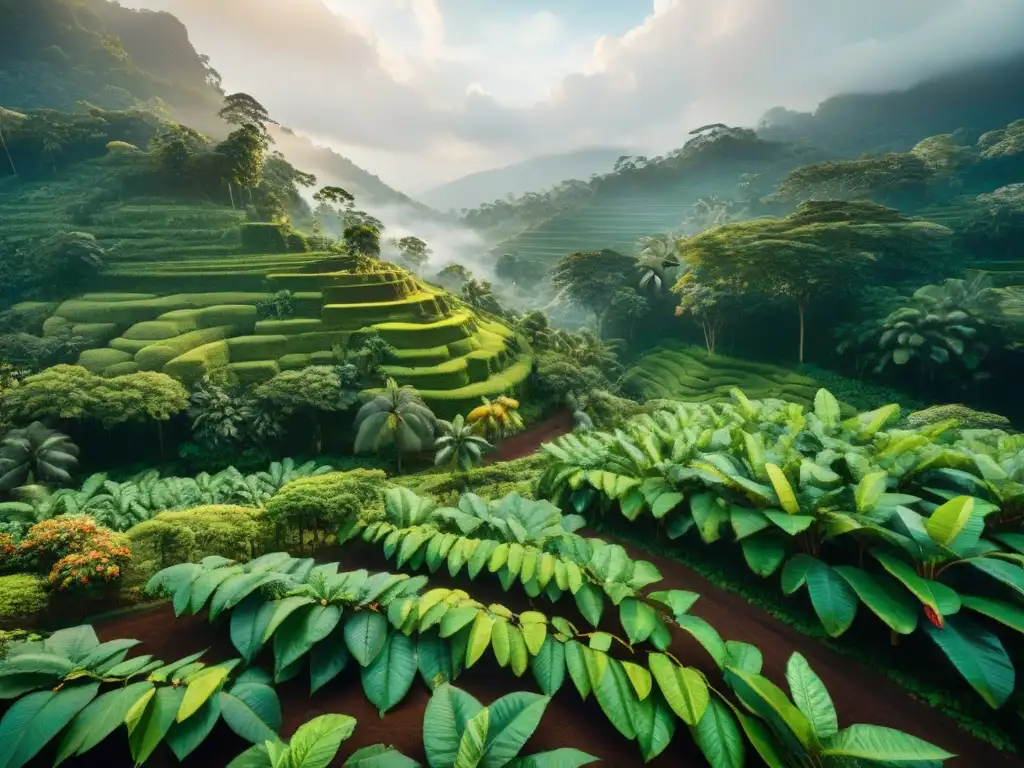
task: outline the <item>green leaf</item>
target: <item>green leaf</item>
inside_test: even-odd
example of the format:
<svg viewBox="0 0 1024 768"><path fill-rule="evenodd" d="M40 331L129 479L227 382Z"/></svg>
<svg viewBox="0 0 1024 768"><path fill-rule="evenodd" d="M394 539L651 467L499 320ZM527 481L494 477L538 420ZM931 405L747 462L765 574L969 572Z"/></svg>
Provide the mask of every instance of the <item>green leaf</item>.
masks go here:
<svg viewBox="0 0 1024 768"><path fill-rule="evenodd" d="M648 639L655 629L658 619L655 610L648 604L634 598L625 598L620 605L620 620L630 642L637 643Z"/></svg>
<svg viewBox="0 0 1024 768"><path fill-rule="evenodd" d="M361 667L366 667L373 661L383 648L387 638L389 628L387 619L380 613L368 610L363 610L350 615L344 625L344 635L345 643L352 656Z"/></svg>
<svg viewBox="0 0 1024 768"><path fill-rule="evenodd" d="M164 738L174 722L185 693L184 689L169 686L158 688L141 713L128 722L131 753L136 765L140 765L146 761Z"/></svg>
<svg viewBox="0 0 1024 768"><path fill-rule="evenodd" d="M847 582L860 600L879 618L896 633L907 635L911 634L917 629L919 609L897 582L889 576L872 574L852 566L834 566L833 570Z"/></svg>
<svg viewBox="0 0 1024 768"><path fill-rule="evenodd" d="M789 764L785 756L785 750L777 741L764 722L751 716L736 712L742 728L747 738L761 759L768 768L788 768Z"/></svg>
<svg viewBox="0 0 1024 768"><path fill-rule="evenodd" d="M963 606L995 620L1011 628L1020 633L1024 634L1024 608L1007 602L983 597L960 595Z"/></svg>
<svg viewBox="0 0 1024 768"><path fill-rule="evenodd" d="M480 659L491 643L492 626L494 621L486 611L479 610L470 630L466 661L466 668L471 667Z"/></svg>
<svg viewBox="0 0 1024 768"><path fill-rule="evenodd" d="M725 642L727 657L727 666L735 667L751 674L760 674L763 663L763 655L757 647L744 642L730 640Z"/></svg>
<svg viewBox="0 0 1024 768"><path fill-rule="evenodd" d="M793 594L805 585L808 571L819 561L809 555L798 553L787 561L782 571L781 578L781 583L784 594L789 595Z"/></svg>
<svg viewBox="0 0 1024 768"><path fill-rule="evenodd" d="M194 715L183 722L175 722L168 731L165 741L172 750L179 761L182 761L203 743L213 730L221 716L221 701L219 697L212 697L206 701Z"/></svg>
<svg viewBox="0 0 1024 768"><path fill-rule="evenodd" d="M730 507L730 520L736 540L742 540L767 528L771 525L767 517L758 510L735 505Z"/></svg>
<svg viewBox="0 0 1024 768"><path fill-rule="evenodd" d="M440 637L445 638L450 637L474 621L480 611L476 606L468 605L461 605L452 608L446 612L444 617L441 621L439 628Z"/></svg>
<svg viewBox="0 0 1024 768"><path fill-rule="evenodd" d="M633 740L637 735L633 721L632 714L638 703L638 698L630 678L620 662L606 657L605 672L598 681L592 680L593 692L602 710L608 719L625 738Z"/></svg>
<svg viewBox="0 0 1024 768"><path fill-rule="evenodd" d="M637 739L645 762L651 761L665 750L673 738L678 719L659 693L654 693L632 704L630 716L637 734Z"/></svg>
<svg viewBox="0 0 1024 768"><path fill-rule="evenodd" d="M88 625L81 625L56 631L43 642L43 650L47 653L62 656L78 665L91 654L100 644L93 627Z"/></svg>
<svg viewBox="0 0 1024 768"><path fill-rule="evenodd" d="M274 743L270 742L257 745L251 747L236 757L228 764L227 768L275 768L274 762L267 747Z"/></svg>
<svg viewBox="0 0 1024 768"><path fill-rule="evenodd" d="M279 677L284 670L297 662L317 643L331 634L340 621L342 610L338 605L330 604L323 606L319 604L312 604L299 609L288 617L274 636L275 676Z"/></svg>
<svg viewBox="0 0 1024 768"><path fill-rule="evenodd" d="M369 700L377 707L381 716L401 702L411 688L418 670L415 640L401 633L393 632L388 634L384 646L369 666L362 669L361 676L364 692Z"/></svg>
<svg viewBox="0 0 1024 768"><path fill-rule="evenodd" d="M315 644L310 653L310 695L315 693L342 672L347 665L350 657L343 635L343 629L336 628L326 639Z"/></svg>
<svg viewBox="0 0 1024 768"><path fill-rule="evenodd" d="M530 660L530 665L538 685L543 693L552 697L563 685L566 673L565 646L548 634L539 652Z"/></svg>
<svg viewBox="0 0 1024 768"><path fill-rule="evenodd" d="M653 686L653 679L651 673L645 668L635 663L623 661L621 665L629 680L636 694L638 700L641 701L645 699L649 696Z"/></svg>
<svg viewBox="0 0 1024 768"><path fill-rule="evenodd" d="M960 496L946 502L933 511L925 523L925 528L930 538L942 546L949 548L962 532L971 536L970 529L974 529L973 535L975 539L980 534L984 524L983 517L974 515L974 499L969 496Z"/></svg>
<svg viewBox="0 0 1024 768"><path fill-rule="evenodd" d="M912 567L903 560L882 548L877 547L870 550L871 554L878 560L887 571L898 580L922 603L928 606L940 617L957 612L960 608L960 599L955 591L941 583L919 576Z"/></svg>
<svg viewBox="0 0 1024 768"><path fill-rule="evenodd" d="M695 741L712 768L744 768L745 744L737 721L728 707L716 699L711 699L707 708L694 730Z"/></svg>
<svg viewBox="0 0 1024 768"><path fill-rule="evenodd" d="M577 607L584 618L595 628L599 625L604 606L604 600L601 590L589 582L583 582L574 595Z"/></svg>
<svg viewBox="0 0 1024 768"><path fill-rule="evenodd" d="M678 625L700 643L708 653L719 668L723 668L727 660L727 654L726 645L717 631L706 621L700 617L689 615L683 615L676 618Z"/></svg>
<svg viewBox="0 0 1024 768"><path fill-rule="evenodd" d="M4 746L0 755L0 765L4 768L21 768L31 760L77 715L95 698L99 688L99 683L88 683L84 685L69 686L57 692L43 691L29 694L15 702L0 721L0 743Z"/></svg>
<svg viewBox="0 0 1024 768"><path fill-rule="evenodd" d="M748 673L733 667L728 667L725 674L726 680L746 708L770 724L791 750L797 752L811 750L815 742L815 735L811 724L803 713L795 707L781 690L765 677ZM744 722L744 730L750 733Z"/></svg>
<svg viewBox="0 0 1024 768"><path fill-rule="evenodd" d="M462 736L470 720L483 709L479 702L468 693L449 684L442 684L435 689L426 708L423 725L423 742L428 763L431 768L449 768L455 764Z"/></svg>
<svg viewBox="0 0 1024 768"><path fill-rule="evenodd" d="M993 558L971 559L970 565L1012 589L1020 595L1024 597L1024 568L1019 564Z"/></svg>
<svg viewBox="0 0 1024 768"><path fill-rule="evenodd" d="M816 736L820 739L831 737L838 732L838 720L834 705L826 687L801 654L793 653L788 661L786 669L786 677L794 704L810 722Z"/></svg>
<svg viewBox="0 0 1024 768"><path fill-rule="evenodd" d="M667 606L670 610L673 616L677 618L681 615L686 614L699 598L699 594L694 592L683 590L665 590L649 593L646 598L662 603Z"/></svg>
<svg viewBox="0 0 1024 768"><path fill-rule="evenodd" d="M814 516L794 513L786 513L773 509L767 509L762 512L767 518L779 528L791 536L795 536L800 533L808 529L815 521Z"/></svg>
<svg viewBox="0 0 1024 768"><path fill-rule="evenodd" d="M176 721L180 723L193 715L220 687L228 677L228 670L222 667L211 667L201 671L188 683L179 709L176 716Z"/></svg>
<svg viewBox="0 0 1024 768"><path fill-rule="evenodd" d="M789 514L800 514L800 508L794 492L783 472L776 464L770 463L765 463L764 467L781 506L783 510Z"/></svg>
<svg viewBox="0 0 1024 768"><path fill-rule="evenodd" d="M59 765L71 756L80 755L94 748L122 724L131 708L145 693L153 688L153 683L146 681L141 681L103 694L94 700L76 717L62 738L55 765Z"/></svg>
<svg viewBox="0 0 1024 768"><path fill-rule="evenodd" d="M833 429L840 423L841 417L841 409L839 404L835 397L827 390L823 388L817 391L814 400L814 408L815 414L822 423L828 429Z"/></svg>
<svg viewBox="0 0 1024 768"><path fill-rule="evenodd" d="M403 755L392 747L378 744L360 749L353 753L344 764L344 768L419 768L419 763Z"/></svg>
<svg viewBox="0 0 1024 768"><path fill-rule="evenodd" d="M515 758L536 729L550 700L547 696L523 692L506 694L494 702L487 708L490 713L490 726L487 732L481 768L501 768Z"/></svg>
<svg viewBox="0 0 1024 768"><path fill-rule="evenodd" d="M564 643L565 659L570 676L582 699L586 700L591 692L591 685L584 654L586 649L578 642L574 640Z"/></svg>
<svg viewBox="0 0 1024 768"><path fill-rule="evenodd" d="M275 741L282 722L280 704L275 690L270 686L258 683L236 683L229 692L222 691L218 696L221 706L223 719L233 732L246 741L257 744L267 741Z"/></svg>
<svg viewBox="0 0 1024 768"><path fill-rule="evenodd" d="M931 744L908 734L881 726L859 724L850 726L837 734L823 744L822 754L842 758L882 763L894 766L902 764L912 766L939 763L955 756Z"/></svg>
<svg viewBox="0 0 1024 768"><path fill-rule="evenodd" d="M229 632L233 644L247 663L252 663L264 645L264 637L265 631L276 608L275 604L267 601L262 595L257 593L249 596L238 605L231 613L229 625Z"/></svg>
<svg viewBox="0 0 1024 768"><path fill-rule="evenodd" d="M596 757L572 748L561 748L528 755L509 764L510 768L577 768L598 761Z"/></svg>
<svg viewBox="0 0 1024 768"><path fill-rule="evenodd" d="M339 750L342 742L350 737L356 726L356 719L347 715L327 714L315 718L299 727L289 742L289 768L327 768Z"/></svg>
<svg viewBox="0 0 1024 768"><path fill-rule="evenodd" d="M716 493L700 493L691 497L691 513L700 535L704 542L708 544L714 543L720 539L722 526L729 521L729 508L725 506Z"/></svg>
<svg viewBox="0 0 1024 768"><path fill-rule="evenodd" d="M952 616L947 618L942 630L929 623L923 625L926 633L939 647L957 670L994 710L1002 706L1013 691L1015 683L1015 672L1012 662L998 637L964 617Z"/></svg>
<svg viewBox="0 0 1024 768"><path fill-rule="evenodd" d="M785 559L788 549L788 542L782 535L775 532L765 532L760 534L741 540L740 545L746 563L754 573L763 578L767 577L776 571Z"/></svg>
<svg viewBox="0 0 1024 768"><path fill-rule="evenodd" d="M854 492L856 511L863 514L872 511L885 492L887 485L888 474L883 470L865 475L859 482Z"/></svg>
<svg viewBox="0 0 1024 768"><path fill-rule="evenodd" d="M649 654L648 661L652 673L667 703L678 716L689 725L695 726L703 716L709 701L708 687L700 673L693 669L679 666L666 656L659 653Z"/></svg>
<svg viewBox="0 0 1024 768"><path fill-rule="evenodd" d="M314 602L313 598L306 596L290 596L269 604L273 606L263 631L262 642L267 642L279 627L295 610Z"/></svg>
<svg viewBox="0 0 1024 768"><path fill-rule="evenodd" d="M834 569L819 560L816 565L807 570L806 582L813 607L827 633L832 637L838 637L848 629L855 618L858 602L857 596L851 587Z"/></svg>

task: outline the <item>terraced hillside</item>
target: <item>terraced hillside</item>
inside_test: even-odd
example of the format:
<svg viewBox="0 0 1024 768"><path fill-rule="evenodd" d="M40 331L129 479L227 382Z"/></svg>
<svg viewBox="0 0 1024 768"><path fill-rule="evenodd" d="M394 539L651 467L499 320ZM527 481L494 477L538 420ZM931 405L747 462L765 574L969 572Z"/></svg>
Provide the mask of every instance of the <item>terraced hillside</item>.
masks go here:
<svg viewBox="0 0 1024 768"><path fill-rule="evenodd" d="M480 403L480 397L515 391L531 371L532 355L526 342L500 323L480 318L443 291L426 286L400 268L385 268L369 273L352 271L353 259L322 254L297 254L280 256L244 255L223 259L127 264L104 279L108 289L63 302L44 324L44 335L55 335L69 328L95 345L81 354L79 364L98 374L110 376L144 370L164 372L191 384L212 370L225 365L247 383L266 381L280 371L336 362L335 347L344 348L355 333L375 328L397 352L385 371L401 383L415 386L439 415L450 417ZM283 288L294 292L296 316L281 320L260 320L255 305ZM118 292L132 285L151 287L152 292Z"/></svg>
<svg viewBox="0 0 1024 768"><path fill-rule="evenodd" d="M37 237L42 233L71 230L87 232L95 236L106 251L105 262L114 265L140 260L183 259L240 253L241 247L238 225L245 221L245 212L212 203L187 205L177 202L148 199L116 201L101 206L95 203L95 194L110 183L111 168L105 158L76 163L72 172L50 181L0 186L0 237L12 240Z"/></svg>
<svg viewBox="0 0 1024 768"><path fill-rule="evenodd" d="M720 354L710 355L703 349L667 340L641 357L627 372L624 378L625 383L642 392L645 398L661 398L703 402L710 402L729 399L729 391L736 386L750 397L756 399L769 397L786 399L810 405L820 385L812 379L772 365L731 358Z"/></svg>

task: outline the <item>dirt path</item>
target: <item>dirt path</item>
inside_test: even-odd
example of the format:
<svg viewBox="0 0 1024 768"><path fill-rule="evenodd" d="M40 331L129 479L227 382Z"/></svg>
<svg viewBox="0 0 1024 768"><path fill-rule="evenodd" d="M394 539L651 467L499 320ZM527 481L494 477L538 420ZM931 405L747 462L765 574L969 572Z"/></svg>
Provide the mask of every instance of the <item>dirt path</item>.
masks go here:
<svg viewBox="0 0 1024 768"><path fill-rule="evenodd" d="M497 450L488 456L486 463L490 463L510 461L528 456L535 452L543 443L551 441L573 430L572 414L567 411L560 412L533 426L524 432L509 438L498 444Z"/></svg>

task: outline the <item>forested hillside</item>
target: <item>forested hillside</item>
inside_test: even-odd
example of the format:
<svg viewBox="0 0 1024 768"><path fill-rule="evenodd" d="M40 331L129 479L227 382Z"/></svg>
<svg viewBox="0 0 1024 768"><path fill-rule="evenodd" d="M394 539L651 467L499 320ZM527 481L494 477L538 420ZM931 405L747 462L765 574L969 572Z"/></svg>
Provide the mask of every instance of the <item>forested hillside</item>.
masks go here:
<svg viewBox="0 0 1024 768"><path fill-rule="evenodd" d="M142 103L217 139L226 136L230 127L217 117L224 96L219 74L191 44L185 26L169 13L129 9L107 0L0 0L0 105L13 110L38 109L75 110L82 101L104 108L123 109ZM340 155L289 132L273 129L281 150L298 167L313 165L326 182L352 189L367 206L406 206L421 214L433 213Z"/></svg>

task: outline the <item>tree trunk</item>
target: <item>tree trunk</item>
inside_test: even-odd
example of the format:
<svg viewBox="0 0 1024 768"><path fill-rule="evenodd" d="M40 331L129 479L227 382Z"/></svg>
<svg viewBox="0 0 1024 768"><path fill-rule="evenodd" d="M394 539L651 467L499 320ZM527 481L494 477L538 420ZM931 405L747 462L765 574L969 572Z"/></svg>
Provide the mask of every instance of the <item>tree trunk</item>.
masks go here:
<svg viewBox="0 0 1024 768"><path fill-rule="evenodd" d="M396 453L397 475L402 473L401 451L401 447L399 442L396 438L395 442L396 448Z"/></svg>
<svg viewBox="0 0 1024 768"><path fill-rule="evenodd" d="M2 120L3 116L3 107L0 107L0 145L2 145L13 173L15 177L19 177L17 171L5 139Z"/></svg>
<svg viewBox="0 0 1024 768"><path fill-rule="evenodd" d="M805 306L802 301L798 303L799 317L799 361L802 365L804 361L805 328Z"/></svg>
<svg viewBox="0 0 1024 768"><path fill-rule="evenodd" d="M233 194L233 189L232 182L228 180L229 193L231 200L232 208L236 210L236 206Z"/></svg>

